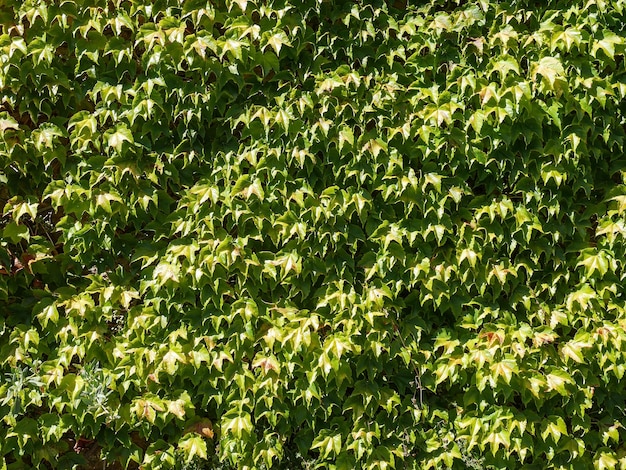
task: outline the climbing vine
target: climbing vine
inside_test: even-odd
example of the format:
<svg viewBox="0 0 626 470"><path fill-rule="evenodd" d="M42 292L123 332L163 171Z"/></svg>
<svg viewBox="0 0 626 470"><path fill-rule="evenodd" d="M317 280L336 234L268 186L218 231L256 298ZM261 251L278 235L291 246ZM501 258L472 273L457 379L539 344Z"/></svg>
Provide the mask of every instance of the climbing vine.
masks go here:
<svg viewBox="0 0 626 470"><path fill-rule="evenodd" d="M532 468L626 468L625 422L626 315L625 292L626 132L625 4L624 0L393 2L142 0L0 0L0 469L45 468L228 468Z"/></svg>

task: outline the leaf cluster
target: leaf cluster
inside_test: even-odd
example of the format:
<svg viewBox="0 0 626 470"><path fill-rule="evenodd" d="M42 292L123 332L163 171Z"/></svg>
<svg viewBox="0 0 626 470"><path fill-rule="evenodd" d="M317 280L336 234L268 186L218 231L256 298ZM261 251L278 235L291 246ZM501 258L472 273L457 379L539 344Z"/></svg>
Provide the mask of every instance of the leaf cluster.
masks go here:
<svg viewBox="0 0 626 470"><path fill-rule="evenodd" d="M5 1L0 7L0 468L74 468L99 462L144 469L201 467L272 468L625 468L625 358L626 161L624 157L626 76L624 65L626 8L624 0L428 2L231 1L161 0Z"/></svg>

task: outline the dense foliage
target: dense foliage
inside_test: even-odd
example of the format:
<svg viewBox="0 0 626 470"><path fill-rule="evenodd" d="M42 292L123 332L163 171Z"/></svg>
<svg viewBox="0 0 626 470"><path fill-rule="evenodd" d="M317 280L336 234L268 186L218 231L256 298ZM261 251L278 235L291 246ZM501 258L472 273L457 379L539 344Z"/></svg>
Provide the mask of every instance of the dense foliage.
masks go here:
<svg viewBox="0 0 626 470"><path fill-rule="evenodd" d="M626 121L625 2L621 0L433 2L418 6L396 2L141 0L0 1L0 416L0 468L72 468L105 460L113 468L186 468L219 465L254 468L626 468L625 304Z"/></svg>

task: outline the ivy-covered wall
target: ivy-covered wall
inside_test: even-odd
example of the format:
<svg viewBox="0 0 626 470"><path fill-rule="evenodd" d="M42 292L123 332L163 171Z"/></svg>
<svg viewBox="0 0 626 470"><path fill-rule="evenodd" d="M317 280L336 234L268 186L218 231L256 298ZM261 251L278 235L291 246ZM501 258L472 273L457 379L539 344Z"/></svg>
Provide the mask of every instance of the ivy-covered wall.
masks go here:
<svg viewBox="0 0 626 470"><path fill-rule="evenodd" d="M161 0L0 0L0 469L79 468L329 468L333 469L480 468L626 469L626 314L625 293L626 131L625 0L389 2Z"/></svg>

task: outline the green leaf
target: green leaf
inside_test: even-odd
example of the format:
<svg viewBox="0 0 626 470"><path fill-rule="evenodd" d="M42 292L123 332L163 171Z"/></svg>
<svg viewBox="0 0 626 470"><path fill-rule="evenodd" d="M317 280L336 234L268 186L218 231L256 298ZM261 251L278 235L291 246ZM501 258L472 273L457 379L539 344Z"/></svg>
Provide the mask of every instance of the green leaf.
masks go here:
<svg viewBox="0 0 626 470"><path fill-rule="evenodd" d="M232 433L236 438L243 439L252 434L253 427L250 415L246 413L229 418L223 418L221 428L223 433Z"/></svg>
<svg viewBox="0 0 626 470"><path fill-rule="evenodd" d="M575 383L571 376L563 370L553 369L550 373L546 375L547 385L549 391L555 390L562 395L567 395L570 393L567 386Z"/></svg>
<svg viewBox="0 0 626 470"><path fill-rule="evenodd" d="M491 365L491 370L493 374L497 377L502 377L508 385L511 381L512 377L514 373L517 373L518 367L516 361L512 359L506 359L499 362L497 362Z"/></svg>
<svg viewBox="0 0 626 470"><path fill-rule="evenodd" d="M565 422L562 417L558 416L550 416L546 421L544 425L544 429L541 435L542 439L546 440L548 436L551 436L553 441L556 443L558 443L562 435L568 436L567 426Z"/></svg>
<svg viewBox="0 0 626 470"><path fill-rule="evenodd" d="M10 221L4 228L2 233L4 238L10 240L14 244L18 244L22 240L30 241L30 233L27 226L16 223L18 222Z"/></svg>
<svg viewBox="0 0 626 470"><path fill-rule="evenodd" d="M52 303L44 308L37 316L38 320L44 329L47 327L49 322L51 321L56 324L59 320L59 313L56 304Z"/></svg>
<svg viewBox="0 0 626 470"><path fill-rule="evenodd" d="M591 347L591 343L576 340L572 340L564 344L561 349L561 353L564 357L572 360L578 363L586 362L585 358L585 354L583 353L583 349Z"/></svg>
<svg viewBox="0 0 626 470"><path fill-rule="evenodd" d="M218 44L221 48L220 59L223 59L227 53L231 53L236 60L242 60L242 47L244 43L240 41L232 39L230 39L223 41L219 41Z"/></svg>
<svg viewBox="0 0 626 470"><path fill-rule="evenodd" d="M551 87L554 87L555 79L561 78L565 72L562 63L555 57L543 57L532 66L532 76L535 80L537 75L540 75L547 80Z"/></svg>
<svg viewBox="0 0 626 470"><path fill-rule="evenodd" d="M594 41L591 50L592 55L597 58L597 54L598 50L602 50L606 56L613 60L615 55L615 46L624 44L624 39L611 31L604 31L602 39Z"/></svg>
<svg viewBox="0 0 626 470"><path fill-rule="evenodd" d="M161 262L154 268L154 274L155 278L159 280L161 285L162 285L169 280L176 282L179 282L180 266L178 265L165 262Z"/></svg>
<svg viewBox="0 0 626 470"><path fill-rule="evenodd" d="M553 50L559 42L564 42L567 51L570 51L573 45L580 46L582 41L582 35L580 31L574 27L569 27L564 30L554 33L551 41Z"/></svg>
<svg viewBox="0 0 626 470"><path fill-rule="evenodd" d="M184 356L183 357L180 353L173 349L171 349L162 357L162 366L165 371L170 375L174 375L178 369L178 363L183 363L183 364L187 362Z"/></svg>
<svg viewBox="0 0 626 470"><path fill-rule="evenodd" d="M596 270L602 278L609 270L613 264L604 251L596 252L593 250L586 250L581 255L582 260L578 262L577 266L585 266L585 277L588 278L592 276Z"/></svg>
<svg viewBox="0 0 626 470"><path fill-rule="evenodd" d="M0 132L4 133L7 130L13 129L14 130L18 130L19 126L17 122L6 112L0 112Z"/></svg>
<svg viewBox="0 0 626 470"><path fill-rule="evenodd" d="M123 151L122 150L122 146L124 142L134 143L134 139L131 131L125 126L121 125L111 131L112 130L107 131L105 135L107 139L108 146L113 148L119 152Z"/></svg>
<svg viewBox="0 0 626 470"><path fill-rule="evenodd" d="M339 136L339 150L341 150L345 144L346 143L347 143L352 147L354 144L354 135L352 129L348 127L345 127L340 131Z"/></svg>
<svg viewBox="0 0 626 470"><path fill-rule="evenodd" d="M342 448L342 438L341 434L335 434L323 433L316 438L313 442L311 449L320 449L320 456L323 460L331 456L337 457L340 453Z"/></svg>
<svg viewBox="0 0 626 470"><path fill-rule="evenodd" d="M504 80L507 75L511 71L518 75L520 74L519 66L516 60L510 56L505 57L492 63L492 71L499 72L500 76L500 80Z"/></svg>
<svg viewBox="0 0 626 470"><path fill-rule="evenodd" d="M283 46L291 47L291 44L286 34L282 31L277 31L264 35L265 44L262 48L263 52L267 46L271 46L275 52L277 56L280 56L280 52Z"/></svg>
<svg viewBox="0 0 626 470"><path fill-rule="evenodd" d="M568 310L572 310L575 303L579 304L579 305L583 310L586 309L592 299L595 299L597 296L596 292L589 285L585 283L580 289L569 294L567 298L567 306Z"/></svg>
<svg viewBox="0 0 626 470"><path fill-rule="evenodd" d="M180 440L178 444L178 448L182 450L186 455L186 463L190 463L197 457L206 460L207 458L207 448L206 441L202 437L193 435L187 437Z"/></svg>
<svg viewBox="0 0 626 470"><path fill-rule="evenodd" d="M615 453L608 449L596 453L593 464L596 470L604 470L613 469L617 468L619 462L618 461L615 455Z"/></svg>
<svg viewBox="0 0 626 470"><path fill-rule="evenodd" d="M122 203L121 198L113 194L107 193L97 194L95 203L97 207L102 207L107 213L112 214L112 209L110 203L112 201Z"/></svg>
<svg viewBox="0 0 626 470"><path fill-rule="evenodd" d="M491 451L492 455L496 455L500 447L503 447L505 449L509 449L510 445L510 432L505 429L501 429L500 431L491 433L486 437L485 442L490 444Z"/></svg>
<svg viewBox="0 0 626 470"><path fill-rule="evenodd" d="M149 423L154 424L157 416L157 412L162 412L166 409L163 405L163 401L159 398L153 395L146 395L144 398L136 400L135 405L135 412L137 416L141 419L146 419Z"/></svg>

